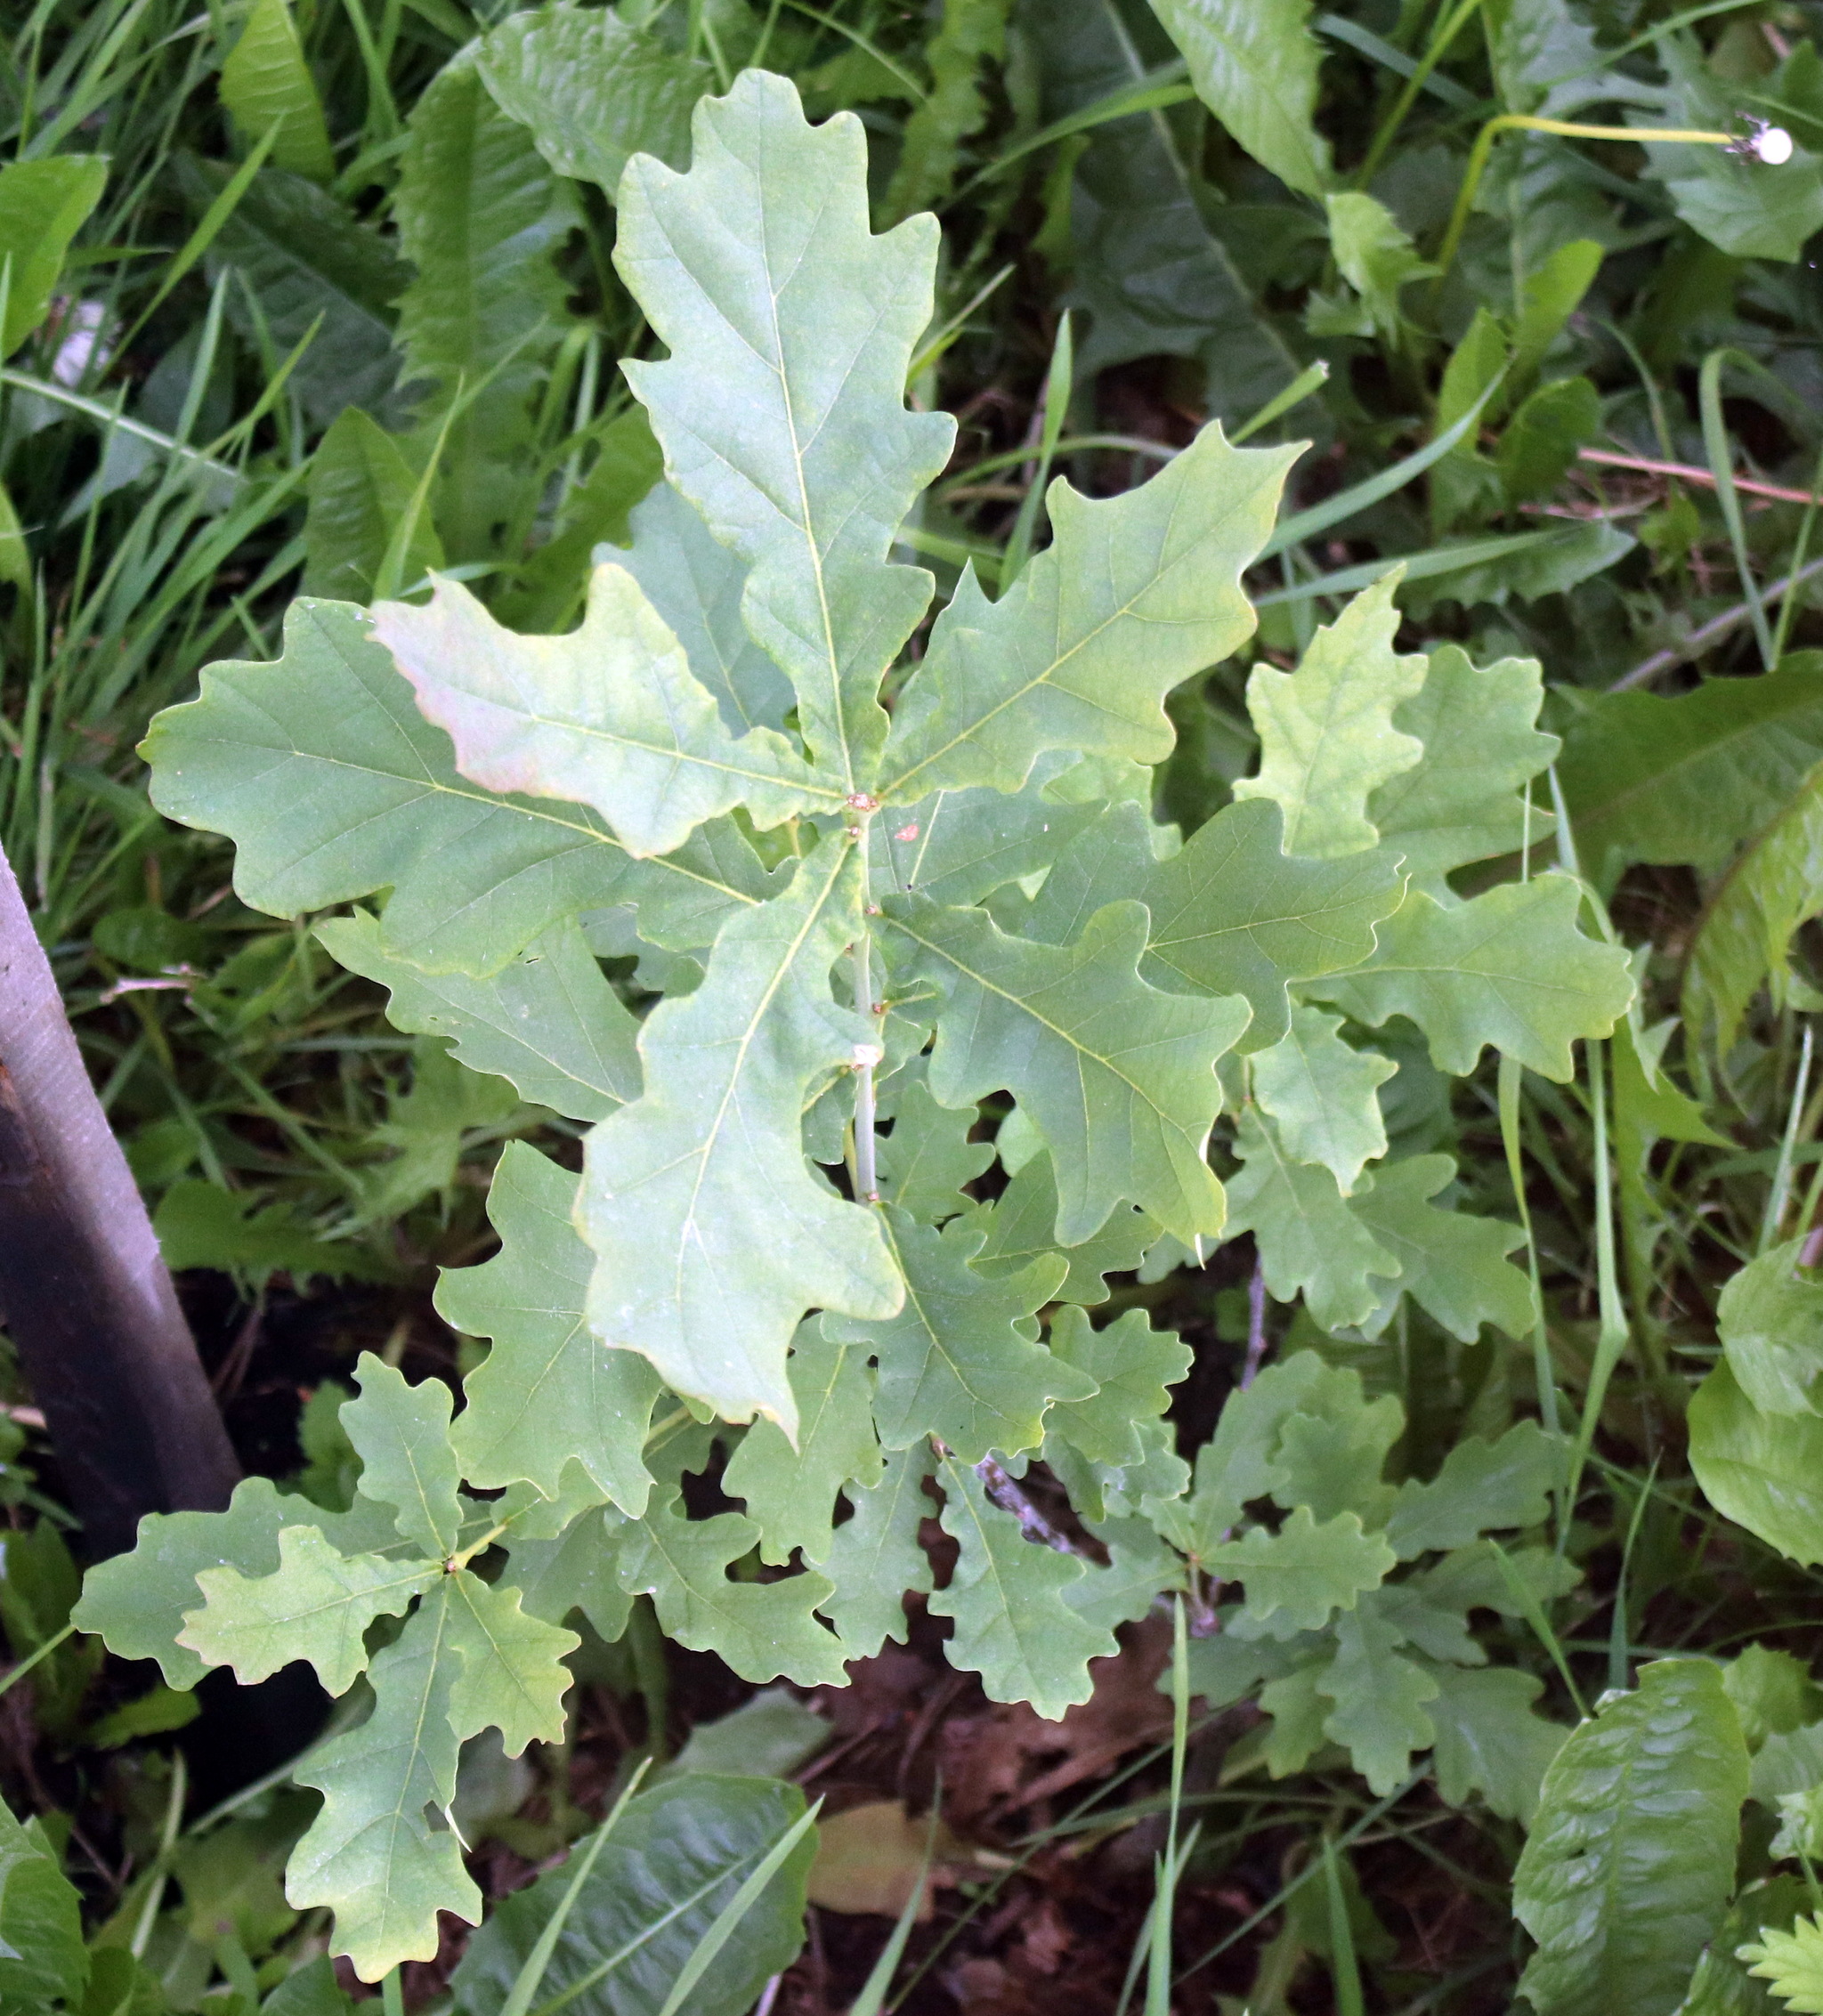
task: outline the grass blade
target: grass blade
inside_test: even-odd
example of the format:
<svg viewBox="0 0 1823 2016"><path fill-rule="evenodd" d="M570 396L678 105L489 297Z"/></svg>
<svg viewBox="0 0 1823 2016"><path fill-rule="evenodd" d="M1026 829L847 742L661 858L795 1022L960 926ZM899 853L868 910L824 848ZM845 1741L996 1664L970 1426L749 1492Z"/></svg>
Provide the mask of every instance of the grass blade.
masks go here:
<svg viewBox="0 0 1823 2016"><path fill-rule="evenodd" d="M939 1820L939 1808L933 1807L924 1854L916 1882L885 1946L847 2016L879 2016L923 1903Z"/></svg>
<svg viewBox="0 0 1823 2016"><path fill-rule="evenodd" d="M640 1762L580 1859L571 1882L526 1958L500 2011L498 2016L526 2016L573 1907L581 1896L596 1862L651 1767L653 1759L648 1754Z"/></svg>
<svg viewBox="0 0 1823 2016"><path fill-rule="evenodd" d="M1437 463L1471 433L1486 407L1504 381L1504 369L1496 375L1469 409L1446 431L1390 467L1280 522L1260 552L1260 559L1271 558L1295 544L1310 539L1398 491ZM1390 562L1377 563L1379 572L1384 572Z"/></svg>
<svg viewBox="0 0 1823 2016"><path fill-rule="evenodd" d="M814 1827L822 1802L819 1800L790 1828L743 1883L707 1931L678 1976L658 2016L677 2016L697 1983L800 1841Z"/></svg>

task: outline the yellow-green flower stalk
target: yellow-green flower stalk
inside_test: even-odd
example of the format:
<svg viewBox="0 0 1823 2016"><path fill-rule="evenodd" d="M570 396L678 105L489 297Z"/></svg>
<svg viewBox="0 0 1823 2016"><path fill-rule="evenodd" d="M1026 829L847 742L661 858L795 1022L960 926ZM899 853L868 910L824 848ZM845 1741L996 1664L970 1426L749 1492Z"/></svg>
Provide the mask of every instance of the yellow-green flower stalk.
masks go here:
<svg viewBox="0 0 1823 2016"><path fill-rule="evenodd" d="M1572 138L1624 141L1648 144L1690 144L1720 146L1738 156L1776 166L1788 162L1795 149L1787 131L1754 118L1746 134L1694 129L1663 129L1588 124L1534 115L1503 114L1487 120L1476 138L1437 264L1438 289L1452 264L1495 140L1506 130L1527 130Z"/></svg>

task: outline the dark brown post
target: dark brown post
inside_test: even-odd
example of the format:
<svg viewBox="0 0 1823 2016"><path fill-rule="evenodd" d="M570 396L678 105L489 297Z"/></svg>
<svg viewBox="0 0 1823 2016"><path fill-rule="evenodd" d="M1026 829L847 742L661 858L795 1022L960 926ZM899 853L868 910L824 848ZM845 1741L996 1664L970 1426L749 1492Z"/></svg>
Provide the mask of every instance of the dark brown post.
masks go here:
<svg viewBox="0 0 1823 2016"><path fill-rule="evenodd" d="M92 1559L130 1548L138 1519L145 1511L224 1508L240 1473L138 1189L93 1090L11 866L0 851L0 1310L47 1424Z"/></svg>

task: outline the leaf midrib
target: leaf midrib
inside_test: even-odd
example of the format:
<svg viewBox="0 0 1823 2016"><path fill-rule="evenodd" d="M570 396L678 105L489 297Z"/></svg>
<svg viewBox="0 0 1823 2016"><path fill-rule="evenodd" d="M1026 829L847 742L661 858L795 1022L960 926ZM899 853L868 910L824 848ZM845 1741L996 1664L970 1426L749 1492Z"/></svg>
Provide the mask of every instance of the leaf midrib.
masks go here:
<svg viewBox="0 0 1823 2016"><path fill-rule="evenodd" d="M677 743L668 744L649 741L635 734L576 720L539 713L530 708L510 706L456 688L462 696L500 709L505 714L539 728L598 741L617 750L623 749L654 757L674 765L692 765L782 789L792 790L837 805L842 802L847 793L833 786L819 784L807 768L804 777L755 768L708 756Z"/></svg>
<svg viewBox="0 0 1823 2016"><path fill-rule="evenodd" d="M819 892L782 957L779 959L760 1000L741 1034L726 1086L711 1124L700 1146L691 1152L697 1165L675 1258L673 1305L683 1308L685 1258L697 1219L698 1203L713 1154L744 1070L748 1054L779 990L797 962L806 940L820 921L849 859L847 848L836 851L824 888Z"/></svg>
<svg viewBox="0 0 1823 2016"><path fill-rule="evenodd" d="M298 748L294 738L288 738L288 746L280 751L285 757L367 777L425 794L436 794L550 825L651 866L663 869L750 908L762 901L666 856L636 857L615 838L584 822L531 806L511 803L502 795L481 789L450 785L427 773L421 780L407 774ZM342 827L328 839L288 858L285 866L291 870L318 854L343 842L360 830L360 825ZM375 814L367 823L384 819L406 807L398 805Z"/></svg>
<svg viewBox="0 0 1823 2016"><path fill-rule="evenodd" d="M785 346L779 312L782 287L774 285L771 248L766 239L763 206L760 255L766 275L768 304L775 361L770 360L778 382L791 449L792 466L798 490L801 521L799 527L808 555L823 634L824 658L846 788L845 796L855 791L855 779L841 688L840 672L822 552L815 538L805 458L785 357ZM815 241L816 226L806 232L806 245ZM820 209L816 224L821 225L822 213Z"/></svg>

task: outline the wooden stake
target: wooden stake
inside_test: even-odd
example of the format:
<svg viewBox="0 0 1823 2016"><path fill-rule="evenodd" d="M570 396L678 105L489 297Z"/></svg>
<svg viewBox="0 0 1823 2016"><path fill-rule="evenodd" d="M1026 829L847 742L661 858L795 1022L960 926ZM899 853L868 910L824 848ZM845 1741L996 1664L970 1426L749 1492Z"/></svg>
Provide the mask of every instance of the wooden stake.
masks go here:
<svg viewBox="0 0 1823 2016"><path fill-rule="evenodd" d="M74 1511L83 1521L91 1559L131 1548L139 1518L148 1511L223 1509L240 1473L138 1189L91 1083L12 868L0 852L0 1310L53 1443Z"/></svg>

